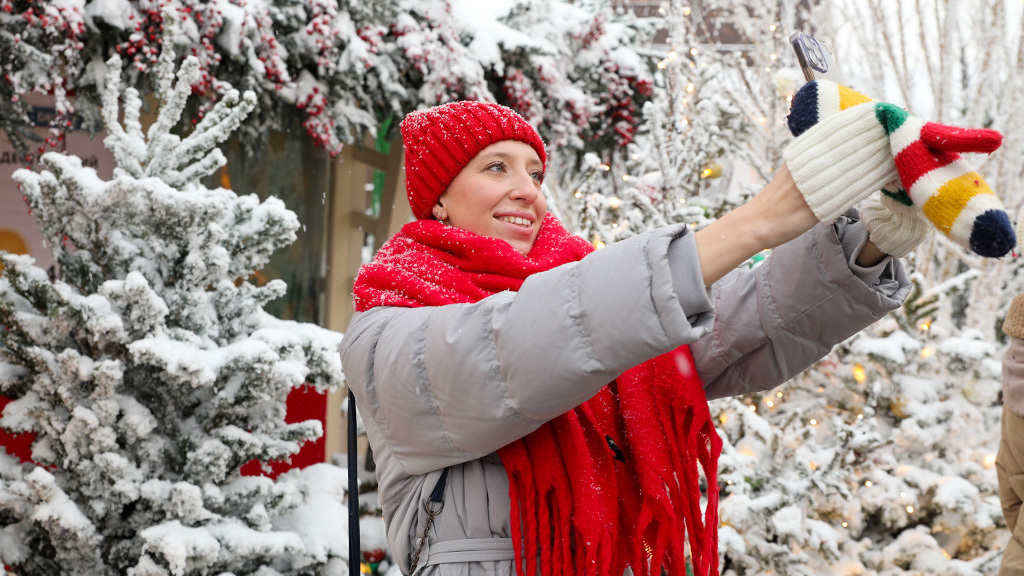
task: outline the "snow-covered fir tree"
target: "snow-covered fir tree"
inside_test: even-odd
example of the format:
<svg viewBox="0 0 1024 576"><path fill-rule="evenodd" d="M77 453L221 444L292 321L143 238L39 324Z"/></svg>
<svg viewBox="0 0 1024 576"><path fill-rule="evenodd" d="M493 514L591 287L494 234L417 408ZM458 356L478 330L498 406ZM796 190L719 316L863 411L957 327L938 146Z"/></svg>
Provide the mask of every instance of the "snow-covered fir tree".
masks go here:
<svg viewBox="0 0 1024 576"><path fill-rule="evenodd" d="M199 61L189 56L175 75L173 51L165 50L154 67L161 107L156 122L144 133L140 121L141 100L135 89L120 90L121 62L112 57L102 103L107 145L118 162L112 181L104 181L75 157L50 152L41 157L42 172L20 171L15 175L59 263L53 280L27 256L0 255L5 266L0 281L0 393L16 398L4 409L0 427L37 434L30 463L21 464L0 450L0 560L21 576L63 574L157 576L195 574L346 574L345 470L324 463L278 477L241 477L238 469L247 462L286 459L306 441L323 434L318 420L285 425L285 399L291 389L308 383L321 390L338 387L342 377L337 348L341 335L311 325L277 320L261 307L284 292L281 280L258 287L246 280L278 249L292 242L299 223L280 201L204 187L199 181L225 163L218 146L256 104L253 93L225 92L194 128L180 122L186 100L201 77Z"/></svg>
<svg viewBox="0 0 1024 576"><path fill-rule="evenodd" d="M917 294L904 308L841 345L830 356L783 387L767 393L711 402L726 446L720 464L723 493L720 535L724 574L920 574L995 574L1006 538L993 467L999 435L999 349L976 331L948 332L931 326L930 319L937 309L955 297L974 273L942 288Z"/></svg>

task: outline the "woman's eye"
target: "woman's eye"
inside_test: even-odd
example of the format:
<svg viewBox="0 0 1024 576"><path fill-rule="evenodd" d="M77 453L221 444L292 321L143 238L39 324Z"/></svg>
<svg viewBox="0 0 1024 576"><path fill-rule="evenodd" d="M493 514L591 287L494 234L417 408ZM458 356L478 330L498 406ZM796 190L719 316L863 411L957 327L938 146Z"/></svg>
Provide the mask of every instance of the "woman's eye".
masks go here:
<svg viewBox="0 0 1024 576"><path fill-rule="evenodd" d="M532 175L531 176L535 181L539 183L543 183L544 178L544 174L541 172L534 172L530 174Z"/></svg>
<svg viewBox="0 0 1024 576"><path fill-rule="evenodd" d="M505 172L505 164L500 162L487 165L486 169L490 171L501 172Z"/></svg>

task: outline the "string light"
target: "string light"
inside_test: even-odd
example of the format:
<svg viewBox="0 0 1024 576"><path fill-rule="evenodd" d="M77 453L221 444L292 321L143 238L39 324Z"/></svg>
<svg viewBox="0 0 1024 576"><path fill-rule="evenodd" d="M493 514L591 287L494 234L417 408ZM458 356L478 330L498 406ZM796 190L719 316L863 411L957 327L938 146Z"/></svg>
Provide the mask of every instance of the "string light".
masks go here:
<svg viewBox="0 0 1024 576"><path fill-rule="evenodd" d="M873 486L873 482L869 480L867 480L864 485L867 487L871 487Z"/></svg>
<svg viewBox="0 0 1024 576"><path fill-rule="evenodd" d="M686 88L686 92L691 93L695 91L695 86L693 82L687 84Z"/></svg>
<svg viewBox="0 0 1024 576"><path fill-rule="evenodd" d="M604 171L610 171L610 165L606 164L602 164L601 167Z"/></svg>
<svg viewBox="0 0 1024 576"><path fill-rule="evenodd" d="M690 49L690 55L692 56L696 56L698 52L698 48L694 47Z"/></svg>
<svg viewBox="0 0 1024 576"><path fill-rule="evenodd" d="M906 496L906 492L905 491L901 491L900 493L900 497L903 498L907 497Z"/></svg>
<svg viewBox="0 0 1024 576"><path fill-rule="evenodd" d="M678 54L674 51L670 51L667 55L667 59L671 61L676 59Z"/></svg>
<svg viewBox="0 0 1024 576"><path fill-rule="evenodd" d="M767 399L766 404L769 408L774 407L774 402L770 400L768 400Z"/></svg>
<svg viewBox="0 0 1024 576"><path fill-rule="evenodd" d="M783 396L783 392L780 391L776 393L776 395L777 397L782 398Z"/></svg>
<svg viewBox="0 0 1024 576"><path fill-rule="evenodd" d="M842 523L842 527L844 527L844 528L848 527L848 522L844 521Z"/></svg>
<svg viewBox="0 0 1024 576"><path fill-rule="evenodd" d="M811 426L816 426L817 424L817 420L815 419L810 419L809 423L810 423Z"/></svg>
<svg viewBox="0 0 1024 576"><path fill-rule="evenodd" d="M622 178L624 181L628 181L630 180L630 176L628 174L624 174L622 177Z"/></svg>
<svg viewBox="0 0 1024 576"><path fill-rule="evenodd" d="M666 68L668 64L668 60L661 60L657 65L657 69L662 69Z"/></svg>
<svg viewBox="0 0 1024 576"><path fill-rule="evenodd" d="M633 161L634 160L638 160L639 158L639 154L634 153L632 156Z"/></svg>
<svg viewBox="0 0 1024 576"><path fill-rule="evenodd" d="M914 511L914 510L913 506L909 506L909 504L906 508L907 512L909 513L913 513Z"/></svg>
<svg viewBox="0 0 1024 576"><path fill-rule="evenodd" d="M728 420L728 416L725 412L719 415L719 420L721 424L725 424Z"/></svg>
<svg viewBox="0 0 1024 576"><path fill-rule="evenodd" d="M777 27L775 24L772 24L769 28L770 31L775 31Z"/></svg>
<svg viewBox="0 0 1024 576"><path fill-rule="evenodd" d="M755 407L757 406L752 404L748 406L748 408L750 411L751 412L756 412L757 408Z"/></svg>
<svg viewBox="0 0 1024 576"><path fill-rule="evenodd" d="M683 7L682 10L683 15L685 16L689 16L691 13L691 8L689 7Z"/></svg>
<svg viewBox="0 0 1024 576"><path fill-rule="evenodd" d="M933 356L935 351L931 346L926 346L921 349L920 354L920 358L927 358Z"/></svg>
<svg viewBox="0 0 1024 576"><path fill-rule="evenodd" d="M686 202L686 198L681 198L679 201L680 204L685 204Z"/></svg>
<svg viewBox="0 0 1024 576"><path fill-rule="evenodd" d="M768 57L773 61L774 61L778 58L777 54L773 53Z"/></svg>
<svg viewBox="0 0 1024 576"><path fill-rule="evenodd" d="M996 458L996 454L990 454L984 457L984 467L987 469L991 469L995 464Z"/></svg>
<svg viewBox="0 0 1024 576"><path fill-rule="evenodd" d="M683 127L686 127L689 123L688 119L684 117L682 118L681 118L680 122Z"/></svg>
<svg viewBox="0 0 1024 576"><path fill-rule="evenodd" d="M621 199L617 197L608 197L608 206L614 210L618 210L621 206Z"/></svg>
<svg viewBox="0 0 1024 576"><path fill-rule="evenodd" d="M851 368L853 377L856 382L861 384L867 380L865 367L859 363L855 363Z"/></svg>
<svg viewBox="0 0 1024 576"><path fill-rule="evenodd" d="M919 325L919 329L922 331L926 331L924 332L929 331L932 320L929 318L922 321Z"/></svg>
<svg viewBox="0 0 1024 576"><path fill-rule="evenodd" d="M578 199L579 198L581 198L582 194L580 190L579 192L578 190L574 193L574 197Z"/></svg>
<svg viewBox="0 0 1024 576"><path fill-rule="evenodd" d="M860 412L857 416L858 421L859 420L862 420L864 417L865 416L861 413Z"/></svg>
<svg viewBox="0 0 1024 576"><path fill-rule="evenodd" d="M766 123L767 122L767 118L762 116L758 118L758 122L762 124Z"/></svg>

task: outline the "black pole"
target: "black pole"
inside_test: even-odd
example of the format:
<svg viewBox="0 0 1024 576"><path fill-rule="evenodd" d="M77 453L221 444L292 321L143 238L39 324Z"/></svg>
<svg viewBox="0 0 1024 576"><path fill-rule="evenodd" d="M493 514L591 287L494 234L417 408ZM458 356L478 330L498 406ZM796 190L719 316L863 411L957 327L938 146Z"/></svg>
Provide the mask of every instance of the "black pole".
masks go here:
<svg viewBox="0 0 1024 576"><path fill-rule="evenodd" d="M359 575L361 563L359 521L358 468L357 453L358 449L357 442L356 408L354 395L349 390L348 397L347 424L348 448L348 494L350 575Z"/></svg>

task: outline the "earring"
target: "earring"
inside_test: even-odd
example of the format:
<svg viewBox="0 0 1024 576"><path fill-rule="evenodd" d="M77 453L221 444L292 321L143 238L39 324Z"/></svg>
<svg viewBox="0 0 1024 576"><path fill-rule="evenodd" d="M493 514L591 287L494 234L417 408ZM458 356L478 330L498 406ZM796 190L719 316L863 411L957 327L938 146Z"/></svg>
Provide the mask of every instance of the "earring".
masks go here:
<svg viewBox="0 0 1024 576"><path fill-rule="evenodd" d="M443 221L447 219L447 215L446 211L443 206L440 202L432 208L432 213L436 220L444 222Z"/></svg>

